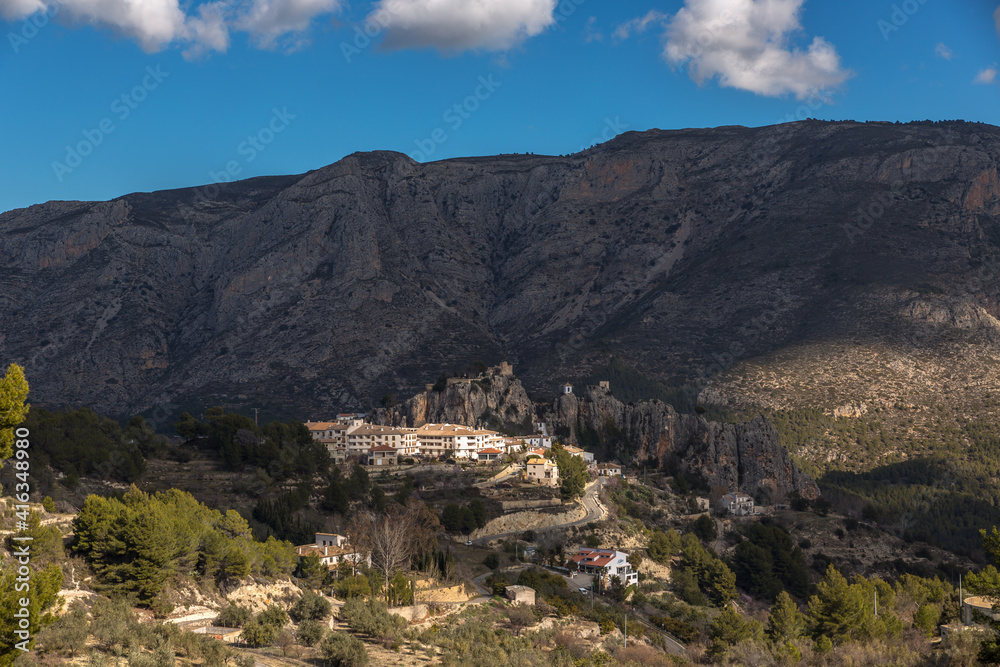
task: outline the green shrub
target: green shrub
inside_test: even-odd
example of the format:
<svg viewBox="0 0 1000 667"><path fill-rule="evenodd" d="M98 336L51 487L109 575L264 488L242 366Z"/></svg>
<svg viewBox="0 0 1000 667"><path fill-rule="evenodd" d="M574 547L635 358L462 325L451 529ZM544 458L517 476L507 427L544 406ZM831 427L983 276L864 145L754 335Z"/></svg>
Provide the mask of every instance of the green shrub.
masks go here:
<svg viewBox="0 0 1000 667"><path fill-rule="evenodd" d="M289 620L288 614L283 610L275 605L270 605L262 612L257 617L260 622L267 624L279 629L285 626Z"/></svg>
<svg viewBox="0 0 1000 667"><path fill-rule="evenodd" d="M305 646L314 646L321 642L326 631L325 627L320 621L309 619L300 623L296 635L298 640Z"/></svg>
<svg viewBox="0 0 1000 667"><path fill-rule="evenodd" d="M330 616L332 609L330 602L323 596L310 591L306 591L289 610L289 614L294 621L299 622L306 620L323 620Z"/></svg>
<svg viewBox="0 0 1000 667"><path fill-rule="evenodd" d="M357 575L343 578L335 584L334 589L338 597L345 600L357 597L368 597L372 595L372 590L370 582L368 578L362 575Z"/></svg>
<svg viewBox="0 0 1000 667"><path fill-rule="evenodd" d="M265 646L270 646L275 640L279 631L279 627L263 622L258 618L251 619L245 623L242 629L242 639L249 644L256 647Z"/></svg>
<svg viewBox="0 0 1000 667"><path fill-rule="evenodd" d="M363 601L355 597L347 601L340 611L340 616L352 631L365 634L378 639L384 638L394 631L402 628L406 621L397 615L389 613L385 605L379 601Z"/></svg>
<svg viewBox="0 0 1000 667"><path fill-rule="evenodd" d="M240 628L244 626L252 617L252 613L249 608L232 603L228 607L224 608L220 611L215 623L221 627Z"/></svg>
<svg viewBox="0 0 1000 667"><path fill-rule="evenodd" d="M368 655L364 643L344 632L331 632L323 640L320 645L320 649L325 660L330 662L336 667L365 667L368 662Z"/></svg>

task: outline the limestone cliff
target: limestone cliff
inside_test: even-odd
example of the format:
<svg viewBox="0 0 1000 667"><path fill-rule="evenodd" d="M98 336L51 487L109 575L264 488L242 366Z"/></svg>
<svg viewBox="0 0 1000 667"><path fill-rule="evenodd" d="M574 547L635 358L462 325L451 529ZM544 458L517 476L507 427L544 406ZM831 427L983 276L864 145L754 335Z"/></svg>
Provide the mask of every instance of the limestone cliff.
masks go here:
<svg viewBox="0 0 1000 667"><path fill-rule="evenodd" d="M799 469L779 441L776 431L766 419L759 417L747 423L731 424L709 421L698 415L680 414L673 407L658 400L625 404L600 387L589 387L581 397L571 393L560 396L545 420L575 442L581 433L593 434L605 448L604 457L628 452L635 461L654 460L699 475L711 486L753 494L764 489L772 499L784 498L794 490L811 499L818 495L818 488L813 479Z"/></svg>
<svg viewBox="0 0 1000 667"><path fill-rule="evenodd" d="M430 385L400 405L375 411L374 420L379 423L403 426L418 426L428 423L445 423L473 425L516 431L531 432L535 419L535 408L522 384L514 374L511 365L503 361L499 366L487 369L481 376L473 378L449 378L438 385Z"/></svg>
<svg viewBox="0 0 1000 667"><path fill-rule="evenodd" d="M559 433L566 441L577 442L580 432L595 433L604 450L597 452L599 460L617 459L639 463L652 459L700 476L710 485L755 494L762 489L768 490L772 498L784 498L792 490L812 499L819 494L815 482L795 465L770 424L762 417L742 424L726 424L709 421L697 415L678 413L672 406L656 400L626 404L614 397L606 388L588 387L581 396L572 393L560 395L544 418L551 433ZM377 423L404 426L419 426L425 423L452 423L530 432L541 409L533 403L509 364L503 363L474 378L452 378L424 390L396 406L376 410L373 416Z"/></svg>

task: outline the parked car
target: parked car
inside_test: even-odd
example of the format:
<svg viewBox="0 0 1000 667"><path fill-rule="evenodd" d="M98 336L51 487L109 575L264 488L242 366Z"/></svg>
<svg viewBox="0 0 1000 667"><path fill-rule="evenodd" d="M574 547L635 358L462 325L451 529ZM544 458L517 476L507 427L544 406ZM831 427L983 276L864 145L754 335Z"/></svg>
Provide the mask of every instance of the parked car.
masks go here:
<svg viewBox="0 0 1000 667"><path fill-rule="evenodd" d="M471 546L473 545L473 541L471 540L467 540L465 543L466 546Z"/></svg>

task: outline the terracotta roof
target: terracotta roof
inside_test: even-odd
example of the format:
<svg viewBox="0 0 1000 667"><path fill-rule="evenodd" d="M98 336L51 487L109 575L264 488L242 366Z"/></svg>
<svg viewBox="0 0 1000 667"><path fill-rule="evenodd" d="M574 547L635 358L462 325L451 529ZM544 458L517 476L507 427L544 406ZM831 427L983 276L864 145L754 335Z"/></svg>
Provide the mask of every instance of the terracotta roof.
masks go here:
<svg viewBox="0 0 1000 667"><path fill-rule="evenodd" d="M617 551L608 549L598 549L581 547L577 555L572 556L570 560L576 563L603 568L615 560Z"/></svg>
<svg viewBox="0 0 1000 667"><path fill-rule="evenodd" d="M363 424L348 433L352 436L361 435L403 435L414 432L410 430L371 424Z"/></svg>
<svg viewBox="0 0 1000 667"><path fill-rule="evenodd" d="M335 422L306 422L305 424L309 430L313 431L318 430L329 430L335 427L344 426Z"/></svg>
<svg viewBox="0 0 1000 667"><path fill-rule="evenodd" d="M497 431L485 430L478 430L464 425L442 424L427 423L415 429L419 434L428 435L460 436L481 435L496 435Z"/></svg>
<svg viewBox="0 0 1000 667"><path fill-rule="evenodd" d="M571 560L576 563L581 564L604 566L612 561L614 557L612 556L593 557L581 554L572 557Z"/></svg>
<svg viewBox="0 0 1000 667"><path fill-rule="evenodd" d="M500 450L495 448L485 448L487 449L483 449L478 453L485 454L500 454L504 453Z"/></svg>
<svg viewBox="0 0 1000 667"><path fill-rule="evenodd" d="M370 451L390 451L395 453L397 450L397 448L387 445L381 445L370 448Z"/></svg>

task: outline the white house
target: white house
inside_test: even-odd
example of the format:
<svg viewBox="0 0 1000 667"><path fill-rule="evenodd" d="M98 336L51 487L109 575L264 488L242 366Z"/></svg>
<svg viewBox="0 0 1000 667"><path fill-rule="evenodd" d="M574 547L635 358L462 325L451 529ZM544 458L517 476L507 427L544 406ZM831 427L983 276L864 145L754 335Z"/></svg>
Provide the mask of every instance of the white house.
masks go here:
<svg viewBox="0 0 1000 667"><path fill-rule="evenodd" d="M573 391L573 387L571 384L567 383L563 385L562 384L561 390L563 394L571 394Z"/></svg>
<svg viewBox="0 0 1000 667"><path fill-rule="evenodd" d="M564 447L565 451L570 454L577 457L582 458L586 463L594 463L594 454L590 452L586 451L579 447L570 445Z"/></svg>
<svg viewBox="0 0 1000 667"><path fill-rule="evenodd" d="M399 428L370 424L361 424L348 427L345 438L347 455L365 457L373 447L386 446L393 447L401 457L414 456L418 455L420 451L418 439L414 429Z"/></svg>
<svg viewBox="0 0 1000 667"><path fill-rule="evenodd" d="M616 550L581 547L578 554L572 557L569 564L571 568L575 566L580 572L595 575L601 579L604 586L609 585L611 576L617 576L624 587L638 583L638 573L628 562L628 553Z"/></svg>
<svg viewBox="0 0 1000 667"><path fill-rule="evenodd" d="M520 448L525 450L534 448L547 449L551 448L553 441L551 437L544 435L536 434L525 436L514 436L504 439L511 443L515 443Z"/></svg>
<svg viewBox="0 0 1000 667"><path fill-rule="evenodd" d="M362 554L349 546L346 537L338 534L316 533L315 537L316 542L312 544L295 546L296 554L301 558L307 556L319 556L320 563L328 567L334 567L342 562L349 562L358 563L365 559Z"/></svg>
<svg viewBox="0 0 1000 667"><path fill-rule="evenodd" d="M471 428L466 426L449 424L432 424L428 423L415 429L415 433L418 440L421 454L428 457L449 456L456 458L475 459L482 449L497 448L502 445L503 438L495 431Z"/></svg>
<svg viewBox="0 0 1000 667"><path fill-rule="evenodd" d="M614 463L602 463L597 465L597 472L598 476L610 477L613 476L621 476L622 471L621 465Z"/></svg>
<svg viewBox="0 0 1000 667"><path fill-rule="evenodd" d="M731 492L722 496L720 500L721 506L727 510L731 514L741 516L748 516L754 514L754 502L752 497L746 494L738 492Z"/></svg>

